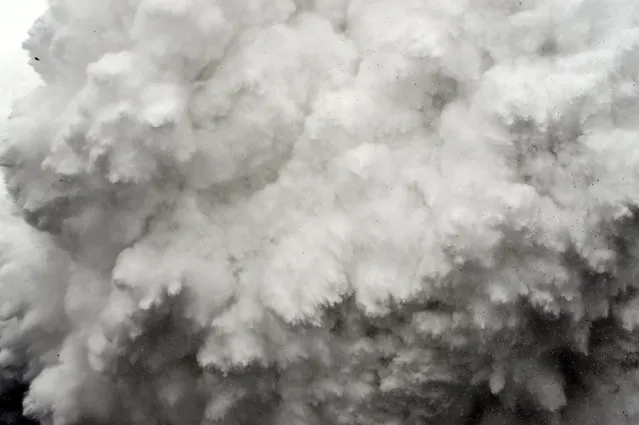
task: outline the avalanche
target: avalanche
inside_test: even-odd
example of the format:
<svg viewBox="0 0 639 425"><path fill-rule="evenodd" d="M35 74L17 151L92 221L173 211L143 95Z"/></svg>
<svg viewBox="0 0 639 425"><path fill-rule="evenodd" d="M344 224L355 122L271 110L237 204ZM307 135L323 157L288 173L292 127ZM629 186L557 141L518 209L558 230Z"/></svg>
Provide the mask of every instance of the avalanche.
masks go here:
<svg viewBox="0 0 639 425"><path fill-rule="evenodd" d="M635 424L639 418L638 284L639 184L639 3L606 0L49 0L49 10L35 22L24 45L43 84L15 104L0 151L8 191L0 215L0 365L7 371L22 370L30 386L23 410L46 425L290 425Z"/></svg>

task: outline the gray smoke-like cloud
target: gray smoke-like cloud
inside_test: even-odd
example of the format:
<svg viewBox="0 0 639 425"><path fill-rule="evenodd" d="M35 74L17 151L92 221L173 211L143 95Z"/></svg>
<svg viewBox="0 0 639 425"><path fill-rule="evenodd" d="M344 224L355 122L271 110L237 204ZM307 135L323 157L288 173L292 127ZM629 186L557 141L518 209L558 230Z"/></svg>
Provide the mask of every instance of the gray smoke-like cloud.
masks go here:
<svg viewBox="0 0 639 425"><path fill-rule="evenodd" d="M1 156L9 193L0 209L0 309L2 324L0 360L7 371L23 366L30 385L24 411L44 424L317 425L501 424L530 423L601 425L635 423L637 386L637 208L639 204L639 151L638 136L639 4L618 0L49 0L49 9L34 25L25 46L44 84L15 105Z"/></svg>

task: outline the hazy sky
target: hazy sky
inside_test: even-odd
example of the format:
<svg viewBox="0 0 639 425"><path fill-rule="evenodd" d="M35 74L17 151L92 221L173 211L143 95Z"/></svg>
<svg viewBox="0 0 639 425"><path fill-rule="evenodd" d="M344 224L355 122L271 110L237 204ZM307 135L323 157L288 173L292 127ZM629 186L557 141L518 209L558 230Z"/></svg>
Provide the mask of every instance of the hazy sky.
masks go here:
<svg viewBox="0 0 639 425"><path fill-rule="evenodd" d="M9 112L12 99L28 90L37 80L31 69L27 64L28 58L26 54L21 48L21 43L26 37L26 33L34 20L45 8L46 0L2 0L2 13L0 13L0 116L5 117Z"/></svg>

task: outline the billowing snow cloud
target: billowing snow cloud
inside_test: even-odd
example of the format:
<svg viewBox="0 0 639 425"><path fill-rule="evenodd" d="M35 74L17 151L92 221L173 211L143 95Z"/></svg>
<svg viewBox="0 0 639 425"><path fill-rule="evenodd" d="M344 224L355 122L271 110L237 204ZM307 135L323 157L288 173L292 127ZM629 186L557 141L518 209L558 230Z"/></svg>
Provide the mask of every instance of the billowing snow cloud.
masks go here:
<svg viewBox="0 0 639 425"><path fill-rule="evenodd" d="M636 213L639 202L639 147L638 140L639 3L616 0L49 0L49 10L34 25L25 45L45 83L15 106L1 157L13 203L3 209L0 243L1 359L6 368L24 366L32 385L24 409L47 424L183 424L364 425L556 423L592 425L635 423L637 385L635 329L638 323Z"/></svg>

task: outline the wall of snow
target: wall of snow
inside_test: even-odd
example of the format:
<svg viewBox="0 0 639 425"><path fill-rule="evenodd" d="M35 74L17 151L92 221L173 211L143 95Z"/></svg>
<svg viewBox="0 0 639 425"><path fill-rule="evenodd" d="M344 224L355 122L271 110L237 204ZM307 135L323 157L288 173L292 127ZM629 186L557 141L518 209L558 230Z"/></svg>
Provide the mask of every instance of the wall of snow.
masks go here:
<svg viewBox="0 0 639 425"><path fill-rule="evenodd" d="M637 423L637 285L637 208L639 204L639 149L638 138L639 3L617 0L49 0L49 9L34 25L25 46L45 84L16 104L1 157L13 203L2 210L0 245L1 355L4 367L25 366L31 385L24 410L44 424L173 424L372 425L533 423L599 425Z"/></svg>

